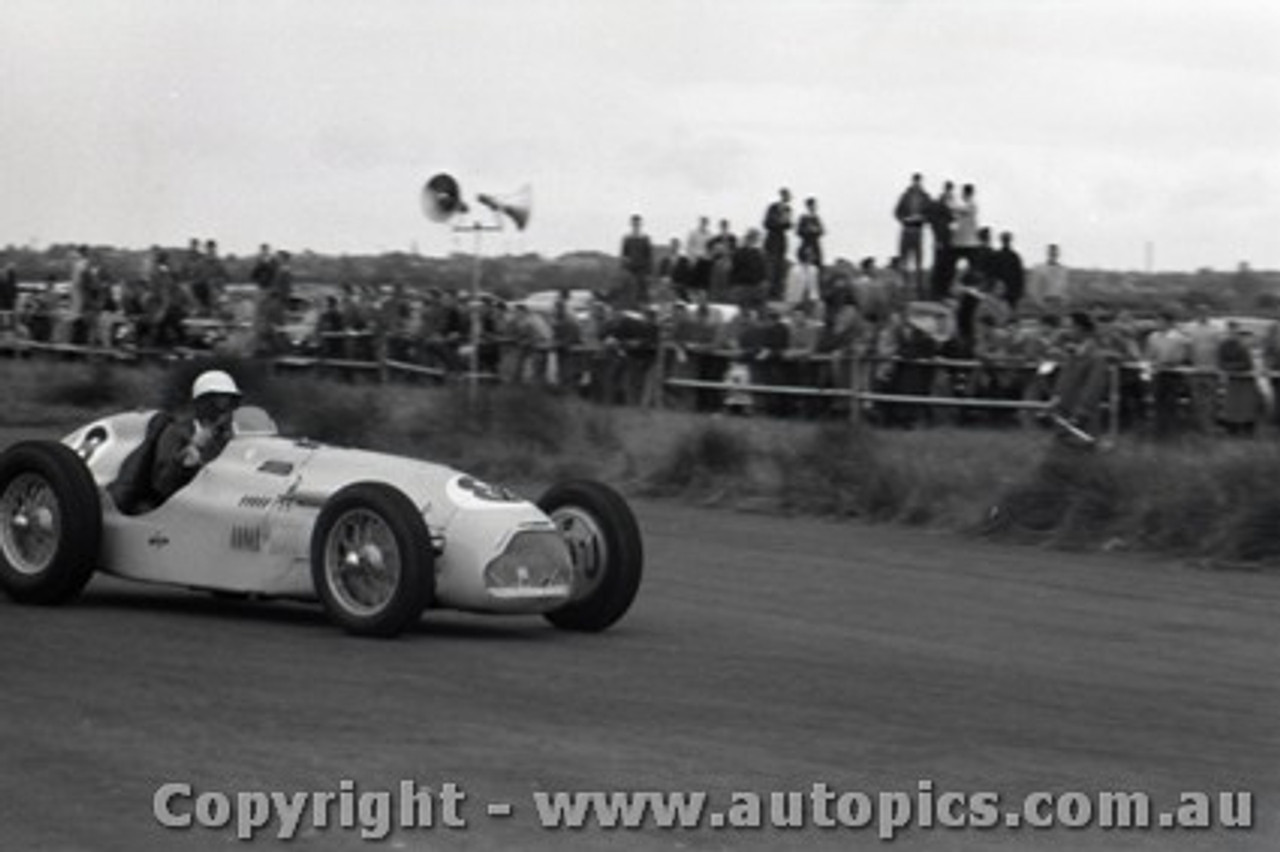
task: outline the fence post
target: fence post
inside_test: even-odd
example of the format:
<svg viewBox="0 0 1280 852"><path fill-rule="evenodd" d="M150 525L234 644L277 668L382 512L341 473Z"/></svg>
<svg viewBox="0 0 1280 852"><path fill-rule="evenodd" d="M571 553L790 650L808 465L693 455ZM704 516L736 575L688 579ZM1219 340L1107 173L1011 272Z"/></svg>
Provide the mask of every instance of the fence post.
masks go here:
<svg viewBox="0 0 1280 852"><path fill-rule="evenodd" d="M1120 366L1112 364L1108 370L1108 385L1109 415L1108 430L1109 438L1113 441L1117 438L1120 427Z"/></svg>
<svg viewBox="0 0 1280 852"><path fill-rule="evenodd" d="M856 424L860 422L862 417L861 404L861 394L863 389L862 374L862 362L857 353L856 349L851 348L848 354L850 369L850 408L849 417L851 423Z"/></svg>
<svg viewBox="0 0 1280 852"><path fill-rule="evenodd" d="M661 410L664 408L665 384L667 372L666 367L667 358L671 355L670 345L664 338L660 337L656 361L653 370L654 375L650 376L649 380L653 395L651 407Z"/></svg>

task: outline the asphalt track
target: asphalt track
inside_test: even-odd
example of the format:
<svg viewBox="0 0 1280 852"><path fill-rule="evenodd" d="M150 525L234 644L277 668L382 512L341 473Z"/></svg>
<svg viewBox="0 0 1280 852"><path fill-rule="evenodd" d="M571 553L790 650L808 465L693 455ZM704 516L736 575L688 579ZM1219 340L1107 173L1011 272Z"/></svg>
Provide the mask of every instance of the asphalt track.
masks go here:
<svg viewBox="0 0 1280 852"><path fill-rule="evenodd" d="M391 643L346 637L305 605L234 602L97 578L79 603L55 610L0 604L0 850L226 850L240 847L227 831L165 831L152 818L152 795L163 782L184 781L201 790L335 791L348 778L362 791L395 788L402 779L461 785L468 828L398 831L380 848L401 849L1276 849L1280 787L1280 576L1206 570L1133 556L1068 554L895 528L758 516L643 502L636 505L649 545L648 575L636 608L614 631L594 637L558 632L540 621L429 613L417 631ZM732 791L810 790L819 781L836 791L918 790L923 778L941 790L998 791L1007 801L1032 791L1144 790L1160 803L1182 790L1248 790L1256 794L1253 831L911 830L888 846L868 830L806 828L798 831L550 831L538 828L529 796L533 790L706 790L723 799ZM355 832L305 830L290 849L356 849L365 846ZM513 816L488 818L485 804L511 802Z"/></svg>

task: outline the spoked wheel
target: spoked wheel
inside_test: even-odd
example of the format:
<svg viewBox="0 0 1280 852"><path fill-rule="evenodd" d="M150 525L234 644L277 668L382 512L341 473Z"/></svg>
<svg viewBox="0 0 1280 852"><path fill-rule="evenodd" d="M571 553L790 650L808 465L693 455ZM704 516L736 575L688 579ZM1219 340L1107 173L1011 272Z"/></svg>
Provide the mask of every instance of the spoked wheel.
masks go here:
<svg viewBox="0 0 1280 852"><path fill-rule="evenodd" d="M419 511L400 491L382 484L362 483L343 488L325 504L315 526L312 542L312 574L316 589L332 619L353 634L388 637L395 636L417 620L434 595L434 555L427 527Z"/></svg>
<svg viewBox="0 0 1280 852"><path fill-rule="evenodd" d="M69 448L57 442L34 441L21 443L0 454L0 585L11 598L22 603L55 604L70 600L81 591L94 572L101 538L101 507L96 484L82 460Z"/></svg>
<svg viewBox="0 0 1280 852"><path fill-rule="evenodd" d="M616 622L628 611L638 591L643 571L643 546L637 523L627 503L617 492L601 483L586 481L573 481L554 486L539 501L539 506L558 527L568 547L574 567L574 592L570 602L546 615L551 623L562 629L595 632L604 630Z"/></svg>

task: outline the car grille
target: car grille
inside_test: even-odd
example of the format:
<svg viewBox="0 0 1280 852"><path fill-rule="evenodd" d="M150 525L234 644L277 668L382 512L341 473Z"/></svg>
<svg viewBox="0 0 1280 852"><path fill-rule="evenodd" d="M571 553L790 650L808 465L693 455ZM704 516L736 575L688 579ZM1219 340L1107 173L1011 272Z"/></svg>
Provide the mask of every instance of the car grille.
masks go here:
<svg viewBox="0 0 1280 852"><path fill-rule="evenodd" d="M503 552L486 566L484 573L485 587L496 597L536 598L541 597L564 597L571 591L573 569L570 555L561 535L553 530L519 532L512 538Z"/></svg>

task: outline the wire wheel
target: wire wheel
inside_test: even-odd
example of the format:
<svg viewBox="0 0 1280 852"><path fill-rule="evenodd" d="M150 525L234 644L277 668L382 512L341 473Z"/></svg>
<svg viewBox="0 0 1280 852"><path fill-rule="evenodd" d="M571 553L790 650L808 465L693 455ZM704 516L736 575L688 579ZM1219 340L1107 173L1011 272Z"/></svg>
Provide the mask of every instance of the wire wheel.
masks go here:
<svg viewBox="0 0 1280 852"><path fill-rule="evenodd" d="M574 592L575 599L592 595L602 582L609 563L609 545L604 531L595 515L577 506L569 505L552 510L550 517L560 531L569 550L575 571L580 580Z"/></svg>
<svg viewBox="0 0 1280 852"><path fill-rule="evenodd" d="M46 571L52 563L57 550L62 528L62 514L53 485L40 473L28 472L19 475L10 481L0 497L0 549L14 571L24 575L34 576Z"/></svg>
<svg viewBox="0 0 1280 852"><path fill-rule="evenodd" d="M361 617L375 615L383 610L391 603L400 582L401 558L398 544L392 530L381 516L366 508L355 508L341 514L330 529L325 547L325 574L329 588L344 608Z"/></svg>

